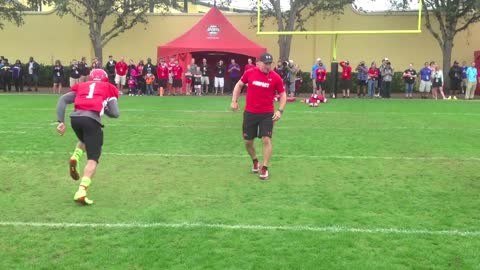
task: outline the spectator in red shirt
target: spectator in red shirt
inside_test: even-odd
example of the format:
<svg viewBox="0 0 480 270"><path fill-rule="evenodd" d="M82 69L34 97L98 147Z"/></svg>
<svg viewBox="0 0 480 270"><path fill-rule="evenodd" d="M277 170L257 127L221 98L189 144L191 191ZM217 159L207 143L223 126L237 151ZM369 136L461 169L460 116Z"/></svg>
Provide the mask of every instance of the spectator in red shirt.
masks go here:
<svg viewBox="0 0 480 270"><path fill-rule="evenodd" d="M168 94L170 95L172 94L173 86L173 68L175 65L175 57L171 57L170 60L167 65L169 72L169 77L167 87Z"/></svg>
<svg viewBox="0 0 480 270"><path fill-rule="evenodd" d="M128 67L126 63L125 62L124 57L122 57L121 56L120 61L117 62L115 66L115 82L120 93L123 93L123 87L126 83L126 76L128 69Z"/></svg>
<svg viewBox="0 0 480 270"><path fill-rule="evenodd" d="M147 93L146 88L146 83L144 77L144 66L145 68L144 61L142 60L140 60L136 67L137 73L137 78L136 76L137 84L138 88L140 89L143 95L144 95Z"/></svg>
<svg viewBox="0 0 480 270"><path fill-rule="evenodd" d="M162 96L164 95L164 92L167 86L169 75L169 73L167 65L164 59L162 58L157 66L157 72L159 88L158 91L159 91L159 95Z"/></svg>
<svg viewBox="0 0 480 270"><path fill-rule="evenodd" d="M242 87L247 83L249 87L246 97L246 104L243 119L243 136L247 151L253 162L252 172L257 174L260 170L259 178L263 180L268 180L268 166L272 153L272 143L271 139L272 135L274 122L281 118L286 102L286 94L282 79L277 73L272 70L272 64L273 58L271 54L267 53L263 53L260 57L257 63L258 67L248 69L234 88L231 105L231 109L234 111L238 110L238 99L240 95ZM262 138L263 144L263 154L264 158L262 168L260 169L254 145L254 137ZM274 98L276 93L280 94L280 103L277 111L274 110Z"/></svg>
<svg viewBox="0 0 480 270"><path fill-rule="evenodd" d="M379 71L376 66L376 62L372 62L367 74L367 78L368 94L369 98L373 98L375 93L375 89L377 86L379 75Z"/></svg>
<svg viewBox="0 0 480 270"><path fill-rule="evenodd" d="M182 93L182 81L183 69L179 64L178 60L177 59L172 67L173 85L172 83L174 90L174 95L177 94L181 95Z"/></svg>
<svg viewBox="0 0 480 270"><path fill-rule="evenodd" d="M256 65L252 63L252 59L250 58L249 57L247 61L249 62L245 65L244 72L245 72L250 69L256 67Z"/></svg>
<svg viewBox="0 0 480 270"><path fill-rule="evenodd" d="M315 70L316 76L315 74L316 88L316 94L319 95L325 96L326 88L326 78L327 72L325 67L321 61L318 65L317 69Z"/></svg>
<svg viewBox="0 0 480 270"><path fill-rule="evenodd" d="M352 68L349 64L349 61L342 61L339 63L342 68L342 76L340 84L340 89L342 89L343 98L347 97L348 99L350 96L350 90L352 87L351 76Z"/></svg>

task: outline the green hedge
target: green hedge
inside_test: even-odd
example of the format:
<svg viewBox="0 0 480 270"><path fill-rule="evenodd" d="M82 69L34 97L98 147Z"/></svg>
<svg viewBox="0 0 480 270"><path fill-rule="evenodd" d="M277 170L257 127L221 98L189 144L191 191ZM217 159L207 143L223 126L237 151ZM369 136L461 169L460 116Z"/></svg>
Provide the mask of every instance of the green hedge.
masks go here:
<svg viewBox="0 0 480 270"><path fill-rule="evenodd" d="M46 65L40 64L38 83L39 86L50 87L53 85L53 66L51 65ZM70 66L64 66L64 76L62 85L66 86L70 85L69 84Z"/></svg>
<svg viewBox="0 0 480 270"><path fill-rule="evenodd" d="M392 83L392 93L403 93L405 88L405 84L403 78L402 79L403 72L395 72L394 77ZM301 76L303 80L302 85L299 91L301 93L312 93L312 81L310 77L310 72L301 72ZM352 72L352 82L353 86L350 92L356 93L357 89L357 74ZM327 81L329 89L328 90L332 89L331 73L327 73ZM339 73L337 78L341 78L341 73ZM337 91L339 91L338 85L339 81L337 81Z"/></svg>

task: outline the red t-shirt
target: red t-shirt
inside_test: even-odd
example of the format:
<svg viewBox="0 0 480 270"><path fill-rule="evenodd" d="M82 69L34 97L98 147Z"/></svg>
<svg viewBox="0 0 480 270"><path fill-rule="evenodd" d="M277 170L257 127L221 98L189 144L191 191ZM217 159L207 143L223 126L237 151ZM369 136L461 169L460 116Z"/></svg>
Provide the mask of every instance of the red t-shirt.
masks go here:
<svg viewBox="0 0 480 270"><path fill-rule="evenodd" d="M173 78L176 79L182 79L183 68L180 66L173 66L172 69Z"/></svg>
<svg viewBox="0 0 480 270"><path fill-rule="evenodd" d="M247 69L248 70L256 67L256 65L252 64L246 64L244 69L246 73Z"/></svg>
<svg viewBox="0 0 480 270"><path fill-rule="evenodd" d="M316 71L316 81L323 82L327 81L326 80L326 76L327 74L326 69L322 68L317 68Z"/></svg>
<svg viewBox="0 0 480 270"><path fill-rule="evenodd" d="M378 79L379 73L378 69L376 68L370 68L368 71L368 75L369 79L376 80Z"/></svg>
<svg viewBox="0 0 480 270"><path fill-rule="evenodd" d="M143 75L144 65L139 65L141 64L137 65L136 70L137 68L138 75L136 76L141 76Z"/></svg>
<svg viewBox="0 0 480 270"><path fill-rule="evenodd" d="M97 81L88 81L90 82L78 83L72 86L71 91L76 93L74 104L75 110L95 111L96 112L103 113L104 108L109 100L114 99L118 99L119 92L117 88L113 85L107 82Z"/></svg>
<svg viewBox="0 0 480 270"><path fill-rule="evenodd" d="M167 66L166 65L164 66L159 65L157 68L157 75L159 79L168 79L169 75L169 71Z"/></svg>
<svg viewBox="0 0 480 270"><path fill-rule="evenodd" d="M171 62L167 64L168 69L170 73L172 73L174 65L175 66L176 66L174 62Z"/></svg>
<svg viewBox="0 0 480 270"><path fill-rule="evenodd" d="M116 75L117 73L120 76L125 76L127 74L128 68L127 64L124 62L117 62L115 66Z"/></svg>
<svg viewBox="0 0 480 270"><path fill-rule="evenodd" d="M343 61L339 63L343 70L342 71L342 80L350 80L351 78L352 67L348 65L348 66L346 65L344 61Z"/></svg>
<svg viewBox="0 0 480 270"><path fill-rule="evenodd" d="M274 97L276 93L280 94L285 92L283 81L281 77L275 72L271 71L267 74L262 72L259 68L255 67L248 70L242 76L241 80L244 84L248 84L248 89L246 99L246 104L245 111L253 113L270 113L274 112Z"/></svg>

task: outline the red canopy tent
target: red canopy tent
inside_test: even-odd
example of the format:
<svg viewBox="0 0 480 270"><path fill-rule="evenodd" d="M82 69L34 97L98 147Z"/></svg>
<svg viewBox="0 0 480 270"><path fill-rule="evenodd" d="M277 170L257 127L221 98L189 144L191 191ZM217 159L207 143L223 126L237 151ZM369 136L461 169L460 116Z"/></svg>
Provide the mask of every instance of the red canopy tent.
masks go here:
<svg viewBox="0 0 480 270"><path fill-rule="evenodd" d="M157 48L157 54L158 58L164 58L168 61L168 57L174 57L178 60L180 65L185 69L191 62L192 57L196 58L196 64L201 64L201 58L206 58L212 70L218 60L222 59L227 67L230 63L230 59L235 59L242 69L246 63L248 57L255 58L266 52L266 48L259 45L250 40L241 33L234 27L217 7L213 7L202 18L202 19L189 30L177 38Z"/></svg>
<svg viewBox="0 0 480 270"><path fill-rule="evenodd" d="M213 7L204 15L200 21L189 30L182 35L170 42L164 45L158 47L157 53L158 57L167 57L184 53L201 52L226 52L239 54L256 57L266 51L266 48L258 45L250 40L237 30L228 20L218 8Z"/></svg>

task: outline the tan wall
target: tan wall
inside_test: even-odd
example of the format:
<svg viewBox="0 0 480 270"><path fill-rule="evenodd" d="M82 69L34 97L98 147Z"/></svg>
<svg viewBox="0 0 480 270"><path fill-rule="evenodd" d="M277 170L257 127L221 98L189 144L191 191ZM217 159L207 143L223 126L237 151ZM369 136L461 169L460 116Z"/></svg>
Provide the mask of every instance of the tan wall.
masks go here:
<svg viewBox="0 0 480 270"><path fill-rule="evenodd" d="M4 30L0 32L2 43L0 55L5 55L11 60L20 59L24 62L33 55L40 63L51 64L56 59L60 59L64 64L75 58L86 56L91 59L93 55L86 26L81 25L69 16L61 18L52 13L50 14L34 14L25 16L25 24L18 28L7 24ZM441 62L441 52L437 43L427 30L423 29L422 34L374 35L347 35L338 37L338 59L349 59L354 65L362 59L368 62L388 56L397 69L402 69L412 62L418 67L425 61L434 60ZM138 25L111 41L104 49L104 57L112 54L116 57L125 56L136 61L149 57L156 58L156 47L175 38L196 23L203 15L187 15L165 16L151 15L149 25ZM417 24L416 15L389 16L375 15L358 15L348 8L343 16L325 18L320 14L307 23L308 30L364 30L387 29L415 29ZM293 37L291 57L301 65L307 71L316 57L322 57L327 64L331 61L333 36L306 36L302 35ZM470 61L473 57L473 51L480 49L480 36L472 34L480 32L480 24L477 24L457 36L453 54L453 59ZM226 15L229 19L241 32L254 41L268 48L274 57L278 56L277 36L256 36L256 30L250 28L250 15ZM274 25L268 24L264 30L275 30Z"/></svg>

